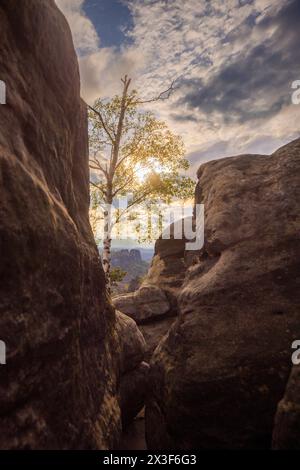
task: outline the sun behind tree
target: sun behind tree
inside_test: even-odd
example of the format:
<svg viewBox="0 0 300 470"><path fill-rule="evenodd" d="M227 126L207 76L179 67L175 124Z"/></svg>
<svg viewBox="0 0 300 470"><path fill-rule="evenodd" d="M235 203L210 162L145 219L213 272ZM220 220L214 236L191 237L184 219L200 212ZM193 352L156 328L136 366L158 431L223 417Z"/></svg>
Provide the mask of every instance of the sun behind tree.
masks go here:
<svg viewBox="0 0 300 470"><path fill-rule="evenodd" d="M89 136L91 180L91 195L93 207L102 208L104 221L103 253L102 259L108 285L110 285L111 232L112 230L111 209L114 199L131 193L130 201L125 210L121 210L115 223L119 222L124 214L138 204L159 199L167 203L174 197L181 199L187 199L192 196L195 182L181 173L189 168L189 163L185 157L185 151L182 138L172 133L166 124L158 119L150 111L142 111L142 104L168 98L173 89L172 85L168 90L152 100L144 101L140 99L136 90L130 90L131 80L126 75L122 80L123 88L121 96L116 96L108 101L100 99L96 101L93 107L89 107Z"/></svg>

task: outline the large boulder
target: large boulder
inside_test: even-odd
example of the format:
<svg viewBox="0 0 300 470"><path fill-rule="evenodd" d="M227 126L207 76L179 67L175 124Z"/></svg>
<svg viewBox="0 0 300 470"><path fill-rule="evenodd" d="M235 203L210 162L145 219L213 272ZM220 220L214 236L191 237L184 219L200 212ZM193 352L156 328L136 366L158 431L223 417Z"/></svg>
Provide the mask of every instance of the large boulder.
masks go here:
<svg viewBox="0 0 300 470"><path fill-rule="evenodd" d="M146 348L145 340L135 321L133 319L119 311L116 311L117 322L116 325L116 331L119 339L120 349L120 373L123 374L136 368L144 360Z"/></svg>
<svg viewBox="0 0 300 470"><path fill-rule="evenodd" d="M278 402L282 398L291 367L291 342L300 336L300 318L299 314L300 294L299 264L300 252L299 236L300 216L299 206L300 194L300 140L296 140L270 156L246 155L213 161L200 167L196 202L205 204L205 245L201 251L198 263L190 268L179 296L179 316L167 335L155 351L151 364L149 397L146 412L146 432L149 449L238 448L270 448L273 422Z"/></svg>
<svg viewBox="0 0 300 470"><path fill-rule="evenodd" d="M181 287L185 277L186 269L185 256L186 258L186 243L187 241L184 236L184 225L186 220L191 218L186 218L175 222L165 229L155 244L154 255L151 265L145 280L148 284L155 285L159 285L167 294L172 304L173 309L176 310L177 298L178 289Z"/></svg>
<svg viewBox="0 0 300 470"><path fill-rule="evenodd" d="M122 417L123 431L127 427L144 407L147 391L149 372L149 364L143 361L139 366L132 371L126 374L121 378L120 387L120 402Z"/></svg>
<svg viewBox="0 0 300 470"><path fill-rule="evenodd" d="M166 292L158 286L149 284L143 284L137 291L130 293L117 296L113 298L114 306L135 320L138 324L140 329L143 334L146 341L146 347L145 360L149 361L153 352L163 337L168 331L174 320L174 310ZM157 257L153 259L156 262Z"/></svg>
<svg viewBox="0 0 300 470"><path fill-rule="evenodd" d="M160 342L167 333L177 318L173 316L168 316L165 318L159 318L154 321L147 323L139 325L139 328L141 331L145 340L146 344L145 360L149 362L153 353Z"/></svg>
<svg viewBox="0 0 300 470"><path fill-rule="evenodd" d="M154 350L162 339L166 334L173 323L177 315L177 295L184 280L187 266L185 260L186 253L185 249L186 245L186 239L174 239L174 229L178 224L183 234L183 221L181 220L170 225L155 243L154 256L147 274L140 288L134 292L117 296L113 300L115 307L133 318L138 324L146 340L146 360L150 359ZM162 238L166 236L170 238Z"/></svg>
<svg viewBox="0 0 300 470"><path fill-rule="evenodd" d="M170 305L167 297L164 291L157 286L151 285L143 285L135 292L114 297L113 302L116 308L132 318L139 324L144 323L149 320L166 314L170 309Z"/></svg>
<svg viewBox="0 0 300 470"><path fill-rule="evenodd" d="M120 349L115 330L115 314L106 301L104 275L88 220L89 198L89 184L86 105L81 101L78 65L68 24L52 0L0 0L0 60L1 80L5 81L7 89L7 104L0 106L0 338L7 345L7 364L1 367L0 384L0 449L111 449L119 438L121 424L117 385L119 379L118 356Z"/></svg>
<svg viewBox="0 0 300 470"><path fill-rule="evenodd" d="M120 369L119 398L122 419L123 429L131 422L144 406L147 390L149 366L144 360L146 353L146 342L141 332L136 325L135 321L121 312L117 311L116 314L117 318L116 331L119 339L120 349Z"/></svg>

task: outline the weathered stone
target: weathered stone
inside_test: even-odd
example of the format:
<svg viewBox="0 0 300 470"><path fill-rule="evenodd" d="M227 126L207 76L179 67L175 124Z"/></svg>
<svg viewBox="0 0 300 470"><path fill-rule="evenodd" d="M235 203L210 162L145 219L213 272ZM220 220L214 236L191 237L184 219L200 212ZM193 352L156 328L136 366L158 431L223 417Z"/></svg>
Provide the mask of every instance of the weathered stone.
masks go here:
<svg viewBox="0 0 300 470"><path fill-rule="evenodd" d="M139 327L142 333L146 343L146 347L145 360L149 361L154 351L162 339L168 332L170 328L174 322L176 318L172 317L166 317L149 323L140 325Z"/></svg>
<svg viewBox="0 0 300 470"><path fill-rule="evenodd" d="M176 303L176 296L185 279L186 269L187 268L183 257L178 258L176 257L167 257L162 258L158 255L155 255L153 259L144 282L149 285L160 286L161 289L165 291L172 303Z"/></svg>
<svg viewBox="0 0 300 470"><path fill-rule="evenodd" d="M186 239L174 239L174 235L178 236L178 232L183 234L185 219L174 223L167 229L163 233L160 238L156 241L154 256L152 260L151 265L140 289L132 293L118 296L113 299L115 307L122 311L136 320L145 336L147 347L146 359L149 360L153 352L174 321L177 314L177 295L182 285L185 278L187 266L185 261L186 253L185 249L186 245ZM166 235L171 238L165 239Z"/></svg>
<svg viewBox="0 0 300 470"><path fill-rule="evenodd" d="M150 285L142 285L139 290L128 294L118 296L113 299L114 306L119 310L131 317L139 324L149 320L166 314L170 309L170 305L165 292L156 286Z"/></svg>
<svg viewBox="0 0 300 470"><path fill-rule="evenodd" d="M130 423L143 408L145 404L145 400L147 392L149 368L149 364L142 362L138 367L122 376L120 386L120 403L122 414L122 418L123 430Z"/></svg>
<svg viewBox="0 0 300 470"><path fill-rule="evenodd" d="M296 140L269 156L247 155L210 162L200 167L197 202L205 204L205 245L200 254L199 262L189 270L179 297L179 317L154 353L151 366L150 381L151 390L146 411L146 429L149 449L236 448L253 448L270 447L273 422L277 404L282 397L291 367L291 345L294 338L300 336L300 320L298 308L300 301L299 261L300 257L299 231L300 219L300 140Z"/></svg>
<svg viewBox="0 0 300 470"><path fill-rule="evenodd" d="M89 198L89 184L86 107L80 98L79 70L68 24L52 0L0 0L0 61L1 79L7 84L7 104L0 107L0 335L7 347L7 365L1 366L0 387L0 449L97 449L112 448L119 437L121 424L117 390L118 370L117 366L118 348L115 332L115 316L105 299L104 275L88 220Z"/></svg>
<svg viewBox="0 0 300 470"><path fill-rule="evenodd" d="M129 371L131 371L138 367L145 357L146 349L146 344L143 335L137 326L134 320L121 312L117 311L116 313L117 319L116 330L119 337L120 345L120 373L123 374Z"/></svg>
<svg viewBox="0 0 300 470"><path fill-rule="evenodd" d="M134 320L121 312L117 311L116 314L117 317L116 332L118 336L120 347L120 362L119 369L120 373L119 384L119 400L121 411L123 429L130 423L144 406L146 393L149 368L148 364L144 362L146 350L146 344L143 336L141 332L138 328Z"/></svg>
<svg viewBox="0 0 300 470"><path fill-rule="evenodd" d="M185 240L183 239L173 239L175 238L165 239L160 238L156 241L155 246L155 255L157 255L161 258L164 258L172 256L173 257L182 258L184 257L185 247Z"/></svg>

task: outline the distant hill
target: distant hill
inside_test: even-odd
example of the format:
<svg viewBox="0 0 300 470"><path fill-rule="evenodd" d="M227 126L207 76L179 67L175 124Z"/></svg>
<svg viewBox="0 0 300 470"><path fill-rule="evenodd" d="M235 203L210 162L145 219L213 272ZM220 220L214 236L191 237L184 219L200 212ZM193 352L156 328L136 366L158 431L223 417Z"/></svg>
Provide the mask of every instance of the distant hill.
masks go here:
<svg viewBox="0 0 300 470"><path fill-rule="evenodd" d="M143 260L148 262L149 263L150 263L154 255L154 248L139 248L140 253L141 251L141 256Z"/></svg>
<svg viewBox="0 0 300 470"><path fill-rule="evenodd" d="M136 290L139 286L143 277L145 276L148 270L150 261L153 255L153 250L141 249L123 249L119 250L112 250L111 257L111 264L112 268L119 267L127 273L122 282L118 283L118 286L114 289L115 293L128 292Z"/></svg>

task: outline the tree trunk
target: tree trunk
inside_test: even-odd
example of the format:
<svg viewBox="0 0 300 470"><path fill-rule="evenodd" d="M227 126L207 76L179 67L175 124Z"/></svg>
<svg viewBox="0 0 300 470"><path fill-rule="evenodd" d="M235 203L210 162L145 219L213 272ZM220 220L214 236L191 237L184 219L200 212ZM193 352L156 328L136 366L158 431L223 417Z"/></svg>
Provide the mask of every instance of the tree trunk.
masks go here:
<svg viewBox="0 0 300 470"><path fill-rule="evenodd" d="M111 204L107 204L104 213L104 230L103 251L102 260L106 281L106 285L110 294L111 288L110 272L111 264L111 208Z"/></svg>
<svg viewBox="0 0 300 470"><path fill-rule="evenodd" d="M113 184L116 168L119 158L119 152L123 129L124 120L126 112L126 104L128 89L132 79L128 79L126 75L122 81L124 85L121 103L120 114L118 122L117 132L113 143L112 152L112 158L110 162L110 167L107 176L106 205L104 213L104 231L103 254L103 266L106 278L106 283L109 294L111 291L111 281L110 277L111 259L111 233L112 225L111 216L113 197Z"/></svg>
<svg viewBox="0 0 300 470"><path fill-rule="evenodd" d="M113 199L112 192L112 181L108 181L107 186L105 206L104 215L104 227L103 248L103 252L102 259L103 267L105 275L107 289L110 294L111 291L111 281L110 277L111 259L111 245L112 219L111 221L112 215L112 203Z"/></svg>

